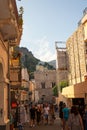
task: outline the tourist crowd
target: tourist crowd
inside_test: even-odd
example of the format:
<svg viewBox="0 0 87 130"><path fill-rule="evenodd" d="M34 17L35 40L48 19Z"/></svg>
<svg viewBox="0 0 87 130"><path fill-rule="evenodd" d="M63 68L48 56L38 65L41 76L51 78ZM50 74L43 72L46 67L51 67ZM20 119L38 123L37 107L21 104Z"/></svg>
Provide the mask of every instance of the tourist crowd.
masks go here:
<svg viewBox="0 0 87 130"><path fill-rule="evenodd" d="M87 107L85 107L85 111L83 112L78 110L80 109L75 105L74 105L70 108L64 103L59 104L59 106L56 105L56 107L51 103L37 104L33 104L33 103L27 107L23 104L21 103L16 109L15 113L11 113L10 122L11 126L10 124L10 130L13 130L13 128L19 128L19 130L22 130L25 123L27 122L31 128L42 124L46 125L50 124L48 125L53 125L56 118L55 114L57 111L57 115L58 113L60 120L61 118L61 123L63 130L87 130Z"/></svg>
<svg viewBox="0 0 87 130"><path fill-rule="evenodd" d="M36 127L34 126L42 124L46 125L50 124L50 125L54 124L55 116L55 111L57 111L57 107L56 107L51 103L37 104L32 103L32 104L28 106L30 107L25 107L24 104L17 105L19 106L16 108L16 111L14 115L13 113L13 123L12 121L12 117L11 120L11 125L12 123L11 128L10 130L13 130L13 126L15 128L19 127L17 128L22 129L24 124L27 122L27 124L28 122L30 127Z"/></svg>

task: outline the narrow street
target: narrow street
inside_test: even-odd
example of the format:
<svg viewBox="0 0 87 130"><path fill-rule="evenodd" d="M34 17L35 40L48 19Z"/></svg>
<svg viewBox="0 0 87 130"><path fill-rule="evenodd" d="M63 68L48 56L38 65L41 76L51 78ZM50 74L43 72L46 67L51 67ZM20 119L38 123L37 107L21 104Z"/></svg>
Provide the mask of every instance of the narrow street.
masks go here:
<svg viewBox="0 0 87 130"><path fill-rule="evenodd" d="M85 130L87 130L87 124L86 120L87 114L87 1L75 0L70 1L66 0L17 0L0 0L0 130L63 130L63 126L62 122L60 118L65 118L66 114L68 119L69 115L69 110L66 112L64 108L67 106L72 114L71 117L74 113L77 122L76 123L72 118L71 125L75 122L76 126L80 126L79 120L76 114L80 113L82 118L84 120ZM75 107L72 111L72 106L77 106ZM75 26L77 22L77 27Z"/></svg>
<svg viewBox="0 0 87 130"><path fill-rule="evenodd" d="M44 124L37 126L30 128L32 127L29 127L28 123L26 126L25 124L24 130L62 130L61 123L60 119L58 118L54 121L56 122L52 125L44 125Z"/></svg>

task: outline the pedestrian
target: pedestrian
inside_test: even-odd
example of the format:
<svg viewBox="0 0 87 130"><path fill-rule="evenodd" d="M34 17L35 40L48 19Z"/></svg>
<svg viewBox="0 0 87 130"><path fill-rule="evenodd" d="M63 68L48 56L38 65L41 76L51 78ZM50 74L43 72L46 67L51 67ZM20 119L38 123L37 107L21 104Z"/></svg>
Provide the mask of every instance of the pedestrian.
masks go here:
<svg viewBox="0 0 87 130"><path fill-rule="evenodd" d="M41 108L39 103L37 106L36 113L36 117L37 125L40 125L41 117Z"/></svg>
<svg viewBox="0 0 87 130"><path fill-rule="evenodd" d="M44 105L42 104L40 104L41 112L41 124L45 123L44 122Z"/></svg>
<svg viewBox="0 0 87 130"><path fill-rule="evenodd" d="M10 130L13 130L14 126L14 119L12 111L10 113Z"/></svg>
<svg viewBox="0 0 87 130"><path fill-rule="evenodd" d="M32 104L30 110L30 127L35 127L35 123L36 115L36 110L35 105Z"/></svg>
<svg viewBox="0 0 87 130"><path fill-rule="evenodd" d="M60 100L59 107L59 116L61 120L62 125L63 127L63 111L62 111L64 107L64 103L61 101Z"/></svg>
<svg viewBox="0 0 87 130"><path fill-rule="evenodd" d="M16 110L13 116L14 118L14 128L17 129L19 120L20 120L20 108L18 103L16 109Z"/></svg>
<svg viewBox="0 0 87 130"><path fill-rule="evenodd" d="M70 114L68 120L68 129L71 130L84 130L82 119L80 115L77 107L76 106L72 106L71 109Z"/></svg>
<svg viewBox="0 0 87 130"><path fill-rule="evenodd" d="M49 124L48 123L49 110L49 107L47 103L46 103L44 107L44 117L45 125Z"/></svg>
<svg viewBox="0 0 87 130"><path fill-rule="evenodd" d="M85 110L83 116L83 120L84 130L87 130L87 107L86 105Z"/></svg>
<svg viewBox="0 0 87 130"><path fill-rule="evenodd" d="M20 106L20 119L19 124L20 122L23 126L27 121L27 116L25 107L23 103L21 103Z"/></svg>
<svg viewBox="0 0 87 130"><path fill-rule="evenodd" d="M49 113L49 115L50 125L54 124L55 116L55 109L53 104L50 104Z"/></svg>
<svg viewBox="0 0 87 130"><path fill-rule="evenodd" d="M63 130L67 130L67 126L68 128L67 123L69 115L69 109L65 103L63 104L64 106L63 110L62 108L63 114Z"/></svg>

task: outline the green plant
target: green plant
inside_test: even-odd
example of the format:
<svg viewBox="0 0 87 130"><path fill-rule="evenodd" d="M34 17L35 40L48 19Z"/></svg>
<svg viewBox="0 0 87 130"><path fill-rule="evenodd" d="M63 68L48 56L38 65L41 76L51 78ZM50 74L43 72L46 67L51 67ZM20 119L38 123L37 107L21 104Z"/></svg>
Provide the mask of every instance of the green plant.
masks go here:
<svg viewBox="0 0 87 130"><path fill-rule="evenodd" d="M21 6L19 10L19 25L22 26L23 24L23 16L24 10L22 6Z"/></svg>
<svg viewBox="0 0 87 130"><path fill-rule="evenodd" d="M20 53L18 49L17 51L17 45L16 47L15 45L14 50L12 54L13 59L15 59L19 57L21 57L21 53Z"/></svg>
<svg viewBox="0 0 87 130"><path fill-rule="evenodd" d="M19 10L19 15L21 15L22 16L24 12L24 8L21 6Z"/></svg>
<svg viewBox="0 0 87 130"><path fill-rule="evenodd" d="M53 96L58 96L58 88L59 87L55 86L53 88Z"/></svg>
<svg viewBox="0 0 87 130"><path fill-rule="evenodd" d="M60 90L62 93L62 89L67 86L68 86L68 81L64 80L60 82L59 85Z"/></svg>
<svg viewBox="0 0 87 130"><path fill-rule="evenodd" d="M23 24L23 20L20 16L19 18L19 25L22 26Z"/></svg>

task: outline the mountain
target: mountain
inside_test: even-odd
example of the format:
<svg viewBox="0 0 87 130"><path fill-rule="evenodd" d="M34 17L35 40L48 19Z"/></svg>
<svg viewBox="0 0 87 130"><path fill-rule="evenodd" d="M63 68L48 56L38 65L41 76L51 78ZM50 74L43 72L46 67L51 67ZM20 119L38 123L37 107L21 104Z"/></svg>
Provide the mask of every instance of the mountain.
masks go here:
<svg viewBox="0 0 87 130"><path fill-rule="evenodd" d="M51 61L47 63L55 68L56 68L56 60L51 60L53 61Z"/></svg>
<svg viewBox="0 0 87 130"><path fill-rule="evenodd" d="M54 70L55 68L55 64L54 66L55 62L55 61L50 62L52 61L48 62L50 63L41 61L39 59L35 58L31 51L30 52L27 48L23 47L18 47L15 49L21 53L21 63L22 67L24 67L28 69L29 74L31 74L31 78L33 76L33 72L36 71L36 65L44 65L42 66L47 67L48 70Z"/></svg>
<svg viewBox="0 0 87 130"><path fill-rule="evenodd" d="M40 63L40 60L34 57L31 51L30 51L26 48L24 47L20 47L22 48L19 48L20 53L21 51L22 56L21 57L21 61L22 67L26 67L30 73L35 71L36 70L36 66L38 63L39 61Z"/></svg>

